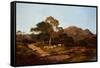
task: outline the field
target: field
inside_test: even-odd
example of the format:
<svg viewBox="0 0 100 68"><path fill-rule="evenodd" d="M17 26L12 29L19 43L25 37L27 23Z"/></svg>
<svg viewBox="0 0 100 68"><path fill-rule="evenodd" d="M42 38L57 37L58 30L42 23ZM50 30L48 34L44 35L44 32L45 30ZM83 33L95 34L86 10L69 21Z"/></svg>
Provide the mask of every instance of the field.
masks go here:
<svg viewBox="0 0 100 68"><path fill-rule="evenodd" d="M63 45L58 44L60 45L53 45L49 46L42 44L41 45L36 43L31 43L33 44L29 44L27 47L22 45L17 45L17 49L20 49L16 52L17 56L16 54L17 58L16 57L17 61L17 64L41 64L56 63L63 63L74 62L78 62L91 61L95 61L96 59L96 48L92 47L91 48L89 47L78 47L80 46L74 47L66 47Z"/></svg>

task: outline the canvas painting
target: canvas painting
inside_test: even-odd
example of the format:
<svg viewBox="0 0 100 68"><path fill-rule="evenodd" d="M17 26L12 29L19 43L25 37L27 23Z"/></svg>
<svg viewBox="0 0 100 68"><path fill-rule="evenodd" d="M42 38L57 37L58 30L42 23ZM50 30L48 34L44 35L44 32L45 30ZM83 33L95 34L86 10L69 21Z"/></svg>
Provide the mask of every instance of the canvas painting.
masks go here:
<svg viewBox="0 0 100 68"><path fill-rule="evenodd" d="M69 63L73 63L88 62L97 61L97 6L90 6L72 5L66 5L54 4L36 3L19 2L15 2L16 7L16 15L15 19L16 17L15 38L15 60L15 65L39 65L56 64L60 64L65 63L63 64Z"/></svg>

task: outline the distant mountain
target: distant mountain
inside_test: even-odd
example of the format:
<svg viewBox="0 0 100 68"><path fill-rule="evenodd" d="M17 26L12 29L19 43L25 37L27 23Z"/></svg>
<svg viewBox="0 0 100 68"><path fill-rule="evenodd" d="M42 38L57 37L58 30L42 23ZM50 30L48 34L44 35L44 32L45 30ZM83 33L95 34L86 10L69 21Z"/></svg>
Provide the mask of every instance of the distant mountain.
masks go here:
<svg viewBox="0 0 100 68"><path fill-rule="evenodd" d="M88 29L86 29L84 30L78 27L74 26L70 26L70 27L64 29L64 34L65 32L68 36L73 38L75 42L80 41L78 40L83 40L92 36L93 35L91 31Z"/></svg>

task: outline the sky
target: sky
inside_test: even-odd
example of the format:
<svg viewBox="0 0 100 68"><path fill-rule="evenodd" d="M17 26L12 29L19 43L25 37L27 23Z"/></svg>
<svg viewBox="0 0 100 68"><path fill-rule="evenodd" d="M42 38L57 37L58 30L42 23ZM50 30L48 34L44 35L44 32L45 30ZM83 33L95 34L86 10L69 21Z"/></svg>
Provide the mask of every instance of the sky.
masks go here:
<svg viewBox="0 0 100 68"><path fill-rule="evenodd" d="M16 26L17 31L19 30L23 32L29 33L30 32L30 28L35 27L36 27L36 24L40 22L45 20L47 18L45 17L51 16L60 21L58 22L60 23L59 26L65 28L69 27L70 26L76 26L83 29L89 29L92 33L96 34L96 8L94 7L88 7L72 6L67 6L51 5L35 4L21 3L17 3L16 8L16 24L17 28Z"/></svg>

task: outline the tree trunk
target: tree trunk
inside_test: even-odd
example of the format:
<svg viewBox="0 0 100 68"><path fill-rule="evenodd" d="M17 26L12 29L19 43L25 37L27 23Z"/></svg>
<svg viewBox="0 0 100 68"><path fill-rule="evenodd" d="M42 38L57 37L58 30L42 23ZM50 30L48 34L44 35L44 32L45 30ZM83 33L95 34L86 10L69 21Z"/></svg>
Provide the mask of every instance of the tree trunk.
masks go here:
<svg viewBox="0 0 100 68"><path fill-rule="evenodd" d="M49 40L49 45L51 45L51 36Z"/></svg>

